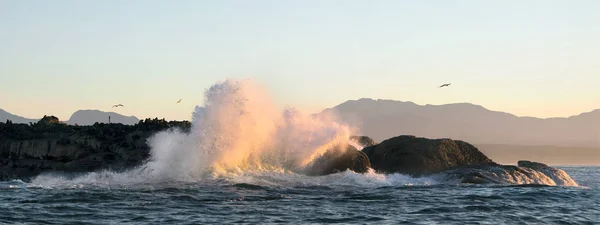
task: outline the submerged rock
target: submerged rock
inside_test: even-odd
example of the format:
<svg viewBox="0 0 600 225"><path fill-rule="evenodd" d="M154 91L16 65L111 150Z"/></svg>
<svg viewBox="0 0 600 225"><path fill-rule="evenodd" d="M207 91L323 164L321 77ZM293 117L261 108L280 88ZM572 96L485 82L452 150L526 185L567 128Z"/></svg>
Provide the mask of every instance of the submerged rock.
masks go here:
<svg viewBox="0 0 600 225"><path fill-rule="evenodd" d="M532 164L522 163L518 166L508 165L492 165L467 168L462 168L446 171L436 175L437 176L442 176L442 179L446 181L453 181L457 183L491 184L518 184L516 185L528 184L570 186L578 186L577 182L572 179L565 171L556 168L545 166L545 164L533 162L528 162Z"/></svg>
<svg viewBox="0 0 600 225"><path fill-rule="evenodd" d="M378 172L385 173L400 173L415 176L419 176L437 173L456 168L486 165L496 165L493 161L486 156L475 147L467 142L448 139L431 139L415 137L416 136L403 135L386 140L376 145L364 148L362 151L367 155L373 168Z"/></svg>
<svg viewBox="0 0 600 225"><path fill-rule="evenodd" d="M367 172L371 165L367 156L367 155L348 144L341 145L338 145L328 150L322 155L316 159L306 167L304 172L308 175L316 176L325 175L351 170L358 173L363 173Z"/></svg>
<svg viewBox="0 0 600 225"><path fill-rule="evenodd" d="M545 164L537 162L533 162L524 160L521 160L516 164L520 167L526 167L528 168L540 170L545 168L549 168L549 166Z"/></svg>

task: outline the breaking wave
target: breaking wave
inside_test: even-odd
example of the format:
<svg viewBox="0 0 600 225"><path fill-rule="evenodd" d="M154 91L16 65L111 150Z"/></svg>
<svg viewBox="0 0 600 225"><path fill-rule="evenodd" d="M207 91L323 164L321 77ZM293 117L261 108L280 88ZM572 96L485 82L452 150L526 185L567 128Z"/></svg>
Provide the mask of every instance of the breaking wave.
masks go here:
<svg viewBox="0 0 600 225"><path fill-rule="evenodd" d="M281 112L262 89L250 80L235 81L228 80L210 87L205 94L205 106L194 109L191 133L185 133L175 130L159 133L149 140L152 158L144 168L151 177L184 180L190 179L196 180L209 175L216 176L229 173L237 173L255 171L300 171L316 157L335 144L348 141L350 127L327 119L315 118L303 114L295 109L287 109Z"/></svg>
<svg viewBox="0 0 600 225"><path fill-rule="evenodd" d="M89 181L116 181L137 182L174 180L175 181L195 181L205 178L211 178L260 172L270 172L287 173L300 171L328 149L339 143L347 143L352 129L348 125L335 122L333 115L316 117L304 114L293 107L280 111L264 90L251 80L226 80L210 87L205 93L204 106L197 106L192 115L192 128L188 134L177 130L170 130L158 133L149 139L148 143L151 148L151 157L145 165L122 173L107 171L89 173L74 179L84 182ZM48 179L43 175L35 179L33 183Z"/></svg>

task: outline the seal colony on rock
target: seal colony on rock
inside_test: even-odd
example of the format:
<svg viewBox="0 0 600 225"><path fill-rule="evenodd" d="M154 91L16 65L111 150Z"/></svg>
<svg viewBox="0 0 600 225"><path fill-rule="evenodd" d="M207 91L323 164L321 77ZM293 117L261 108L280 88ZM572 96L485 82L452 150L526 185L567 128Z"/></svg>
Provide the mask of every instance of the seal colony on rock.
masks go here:
<svg viewBox="0 0 600 225"><path fill-rule="evenodd" d="M366 136L350 136L348 142L334 145L316 157L301 170L297 172L312 176L321 176L350 170L359 173L365 173L372 169L379 173L387 174L396 173L411 175L415 177L428 176L437 177L441 180L463 183L503 183L510 184L533 183L576 186L577 184L563 171L538 162L519 161L517 165L499 165L486 156L474 146L464 141L448 139L430 139L408 135L401 135L378 143ZM179 129L187 133L192 125L188 122L168 121L156 119L146 119L133 126L118 124L95 124L91 126L73 126L62 123L55 116L46 116L37 123L28 125L24 124L0 123L0 180L20 179L28 180L44 172L90 172L103 169L124 170L141 164L149 159L149 147L146 140L155 133L169 129Z"/></svg>

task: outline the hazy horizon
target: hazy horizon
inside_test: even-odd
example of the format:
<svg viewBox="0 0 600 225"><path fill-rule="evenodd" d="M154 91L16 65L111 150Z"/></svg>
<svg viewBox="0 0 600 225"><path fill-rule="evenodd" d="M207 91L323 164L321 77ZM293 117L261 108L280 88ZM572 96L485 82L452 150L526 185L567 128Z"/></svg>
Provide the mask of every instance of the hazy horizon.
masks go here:
<svg viewBox="0 0 600 225"><path fill-rule="evenodd" d="M316 112L349 99L368 98L410 101L420 104L438 104L468 102L484 106L490 110L507 112L520 116L547 117L565 117L600 108L599 69L593 59L600 58L600 14L600 1L561 1L499 2L463 1L402 2L394 1L314 1L292 2L270 1L220 1L216 2L186 1L164 4L160 1L118 1L84 2L72 0L52 1L0 1L0 49L0 72L4 86L0 91L0 107L9 112L30 118L51 114L64 119L78 109L97 109L111 112L113 103L127 106L114 111L121 114L148 117L159 115L175 120L188 119L195 105L203 105L203 93L211 84L229 78L254 78L268 90L281 107L294 106L308 112ZM442 83L453 83L449 88L436 88ZM175 104L182 97L184 102Z"/></svg>
<svg viewBox="0 0 600 225"><path fill-rule="evenodd" d="M326 107L305 112L311 114L317 114L321 112L335 107L348 101L356 101L362 99L382 100L389 101L404 102L409 103L413 103L419 106L425 106L429 105L434 106L439 106L459 104L469 104L483 107L488 110L495 112L499 112L506 113L519 117L528 117L540 119L559 119L568 118L573 116L577 116L582 114L592 112L600 109L600 108L581 112L571 115L552 117L521 116L514 113L491 109L479 104L468 102L455 102L439 104L421 104L411 101L387 99L359 98L357 99L349 99L331 106L326 106ZM136 117L141 119L150 118L164 118L167 120L188 120L191 118L175 119L171 119L161 115L150 115L147 117L141 117L137 115L133 114L124 114L118 111L121 108L115 108L111 107L106 109L95 109L87 108L77 109L71 113L67 113L65 117L61 117L51 113L45 113L37 117L27 117L20 114L17 114L0 106L0 110L3 110L16 116L20 116L29 119L39 119L45 116L54 116L58 117L61 121L65 121L69 120L73 113L80 111L94 111L96 110L109 113L116 113L127 117L131 116ZM282 110L289 106L284 105L280 105ZM192 116L191 110L189 118ZM195 105L200 106L201 104Z"/></svg>

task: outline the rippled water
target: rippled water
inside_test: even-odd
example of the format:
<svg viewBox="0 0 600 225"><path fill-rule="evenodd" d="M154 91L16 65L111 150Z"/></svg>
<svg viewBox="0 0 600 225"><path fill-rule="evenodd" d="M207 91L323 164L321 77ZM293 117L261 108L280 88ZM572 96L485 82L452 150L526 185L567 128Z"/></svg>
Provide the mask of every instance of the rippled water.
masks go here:
<svg viewBox="0 0 600 225"><path fill-rule="evenodd" d="M310 177L294 174L269 173L249 174L223 179L213 179L182 183L146 183L124 184L105 182L69 182L55 183L39 180L29 184L18 181L0 182L0 222L8 224L23 223L38 224L42 223L59 224L163 224L250 223L351 223L396 224L401 223L428 224L600 224L600 167L562 167L581 187L570 187L527 185L458 185L440 184L428 178L416 179L401 175L356 174L348 172L322 177Z"/></svg>

